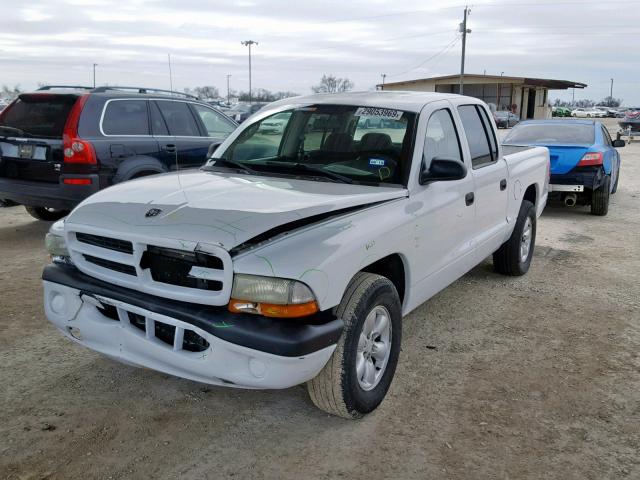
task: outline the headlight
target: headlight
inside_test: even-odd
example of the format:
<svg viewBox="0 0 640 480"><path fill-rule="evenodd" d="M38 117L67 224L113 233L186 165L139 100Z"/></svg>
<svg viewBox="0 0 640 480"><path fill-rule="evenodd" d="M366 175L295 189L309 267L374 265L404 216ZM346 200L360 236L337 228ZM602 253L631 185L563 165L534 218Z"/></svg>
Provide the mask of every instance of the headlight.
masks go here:
<svg viewBox="0 0 640 480"><path fill-rule="evenodd" d="M318 308L314 295L307 285L298 281L288 279L239 274L235 274L232 292L232 298L229 304L229 310L235 313L255 313L273 317L300 317L316 313Z"/></svg>
<svg viewBox="0 0 640 480"><path fill-rule="evenodd" d="M71 263L70 257L63 234L64 234L64 228L63 221L58 221L51 226L50 230L45 237L45 246L51 257L53 262L58 263Z"/></svg>

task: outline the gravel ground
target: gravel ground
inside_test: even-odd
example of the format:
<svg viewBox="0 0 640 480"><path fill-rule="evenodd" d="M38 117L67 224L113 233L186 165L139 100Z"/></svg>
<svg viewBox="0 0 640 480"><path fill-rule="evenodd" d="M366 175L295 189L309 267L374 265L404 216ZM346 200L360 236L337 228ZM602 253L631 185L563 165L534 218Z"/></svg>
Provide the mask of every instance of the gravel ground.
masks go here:
<svg viewBox="0 0 640 480"><path fill-rule="evenodd" d="M494 273L489 259L407 317L399 367L387 399L375 413L360 421L346 421L315 410L302 386L282 391L244 391L212 387L116 363L65 340L44 318L39 277L47 258L42 241L49 224L32 220L20 206L0 210L0 283L2 290L0 353L0 478L18 479L127 478L296 478L579 479L640 478L640 214L640 143L621 149L623 165L619 187L606 218L589 216L588 209L549 205L539 222L536 254L530 272L522 278L505 278Z"/></svg>

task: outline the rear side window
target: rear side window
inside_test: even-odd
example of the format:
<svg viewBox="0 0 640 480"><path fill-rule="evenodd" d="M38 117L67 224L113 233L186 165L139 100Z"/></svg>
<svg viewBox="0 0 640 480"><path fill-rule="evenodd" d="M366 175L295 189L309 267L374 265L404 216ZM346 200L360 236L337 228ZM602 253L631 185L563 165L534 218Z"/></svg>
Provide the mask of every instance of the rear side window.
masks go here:
<svg viewBox="0 0 640 480"><path fill-rule="evenodd" d="M481 118L480 113L475 105L466 105L458 107L458 111L461 118L470 153L473 168L477 168L489 164L493 161L492 148L485 127L484 122Z"/></svg>
<svg viewBox="0 0 640 480"><path fill-rule="evenodd" d="M19 129L32 136L44 138L61 138L68 115L78 97L70 95L36 94L30 95L21 95L16 102L3 111L1 125Z"/></svg>
<svg viewBox="0 0 640 480"><path fill-rule="evenodd" d="M102 132L106 135L124 135L128 136L137 135L149 135L149 130L147 104L147 100L114 100L107 103L102 122Z"/></svg>
<svg viewBox="0 0 640 480"><path fill-rule="evenodd" d="M157 104L163 116L169 131L169 134L173 136L201 136L195 119L192 114L187 103L179 101L168 101L158 100Z"/></svg>
<svg viewBox="0 0 640 480"><path fill-rule="evenodd" d="M204 124L208 136L213 137L225 137L231 133L236 128L235 125L227 120L220 114L213 109L196 104L191 104Z"/></svg>

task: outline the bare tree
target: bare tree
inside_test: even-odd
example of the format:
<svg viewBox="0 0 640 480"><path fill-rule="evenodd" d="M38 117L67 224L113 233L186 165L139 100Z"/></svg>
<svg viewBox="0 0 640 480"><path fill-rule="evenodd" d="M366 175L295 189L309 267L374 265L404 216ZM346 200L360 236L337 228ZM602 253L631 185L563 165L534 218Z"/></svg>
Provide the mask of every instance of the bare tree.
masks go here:
<svg viewBox="0 0 640 480"><path fill-rule="evenodd" d="M315 93L333 93L344 92L352 90L355 84L347 78L339 78L332 75L328 75L324 74L319 84L311 87L312 91Z"/></svg>
<svg viewBox="0 0 640 480"><path fill-rule="evenodd" d="M11 88L6 85L2 85L0 92L0 97L8 98L9 99L13 99L17 97L22 92L18 85L17 85L12 88Z"/></svg>
<svg viewBox="0 0 640 480"><path fill-rule="evenodd" d="M207 100L214 99L218 99L220 96L219 91L216 87L212 86L203 86L201 87L196 87L192 89L186 87L184 90L185 93L197 96L198 98Z"/></svg>
<svg viewBox="0 0 640 480"><path fill-rule="evenodd" d="M599 105L601 105L609 107L619 107L622 103L622 99L616 98L609 96L605 97L600 103L599 101Z"/></svg>

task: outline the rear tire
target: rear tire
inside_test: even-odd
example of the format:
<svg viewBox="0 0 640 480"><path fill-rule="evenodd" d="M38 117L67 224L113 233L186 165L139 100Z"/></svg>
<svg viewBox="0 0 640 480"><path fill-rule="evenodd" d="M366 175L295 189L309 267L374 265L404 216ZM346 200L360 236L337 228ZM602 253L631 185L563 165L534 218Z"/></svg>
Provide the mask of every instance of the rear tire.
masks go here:
<svg viewBox="0 0 640 480"><path fill-rule="evenodd" d="M369 273L360 272L351 281L336 312L336 316L344 321L344 329L333 355L318 375L307 383L307 388L312 401L320 409L337 416L350 419L359 418L377 408L386 395L394 375L400 351L402 324L401 302L395 287L391 281L384 277Z"/></svg>
<svg viewBox="0 0 640 480"><path fill-rule="evenodd" d="M45 221L56 221L68 215L69 210L59 210L46 207L37 207L25 206L26 211L33 217L38 220Z"/></svg>
<svg viewBox="0 0 640 480"><path fill-rule="evenodd" d="M603 216L607 215L609 206L610 194L610 185L611 179L610 175L607 175L603 184L592 192L591 210L591 214L598 216Z"/></svg>
<svg viewBox="0 0 640 480"><path fill-rule="evenodd" d="M525 274L529 269L535 246L536 226L536 210L534 204L527 200L523 200L514 229L511 236L493 255L494 269L499 273L510 276L520 276Z"/></svg>

